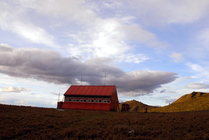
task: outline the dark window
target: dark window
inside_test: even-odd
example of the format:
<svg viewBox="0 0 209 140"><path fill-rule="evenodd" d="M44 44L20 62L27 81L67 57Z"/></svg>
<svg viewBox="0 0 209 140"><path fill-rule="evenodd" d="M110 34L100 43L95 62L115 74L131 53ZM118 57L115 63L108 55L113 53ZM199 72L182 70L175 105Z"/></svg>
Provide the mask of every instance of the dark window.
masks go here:
<svg viewBox="0 0 209 140"><path fill-rule="evenodd" d="M103 103L110 103L110 100L103 100Z"/></svg>

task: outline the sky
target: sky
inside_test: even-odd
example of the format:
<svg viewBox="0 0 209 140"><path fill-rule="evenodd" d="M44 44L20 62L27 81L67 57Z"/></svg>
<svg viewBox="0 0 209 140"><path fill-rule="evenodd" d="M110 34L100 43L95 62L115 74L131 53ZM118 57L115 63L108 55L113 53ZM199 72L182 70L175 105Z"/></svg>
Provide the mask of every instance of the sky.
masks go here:
<svg viewBox="0 0 209 140"><path fill-rule="evenodd" d="M0 98L0 104L6 104L45 107L50 107L55 108L60 94L60 100L62 99L65 92L71 85L116 85L119 99L120 102L131 100L136 100L149 105L162 106L168 105L183 95L188 94L194 91L209 92L209 55L209 0L132 0L43 0L0 0Z"/></svg>

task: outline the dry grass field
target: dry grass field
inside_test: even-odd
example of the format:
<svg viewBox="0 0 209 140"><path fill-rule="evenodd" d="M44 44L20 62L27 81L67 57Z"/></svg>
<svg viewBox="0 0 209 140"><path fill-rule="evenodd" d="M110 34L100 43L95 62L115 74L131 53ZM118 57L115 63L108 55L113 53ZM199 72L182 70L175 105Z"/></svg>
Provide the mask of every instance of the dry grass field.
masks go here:
<svg viewBox="0 0 209 140"><path fill-rule="evenodd" d="M55 109L44 108L28 107L20 106L0 105L0 139L3 140L13 139L22 140L26 139L41 140L60 140L58 139L66 140L70 139L74 140L78 139L119 140L129 139L132 140L174 140L189 139L187 140L209 139L209 110L202 111L190 112L168 113L150 113L128 112L115 112L93 111L71 110L59 111Z"/></svg>

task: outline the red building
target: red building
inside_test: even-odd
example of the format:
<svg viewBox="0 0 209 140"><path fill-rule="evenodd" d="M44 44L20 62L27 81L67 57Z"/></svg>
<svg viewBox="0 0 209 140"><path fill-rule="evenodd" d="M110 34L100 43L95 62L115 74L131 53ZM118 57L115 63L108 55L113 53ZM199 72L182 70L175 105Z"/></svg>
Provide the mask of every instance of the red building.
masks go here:
<svg viewBox="0 0 209 140"><path fill-rule="evenodd" d="M104 85L100 86L84 85L72 85L64 94L64 102L58 102L58 106L56 107L63 109L73 109L88 110L92 110L111 111L119 111L118 98L117 93L116 86L112 86Z"/></svg>

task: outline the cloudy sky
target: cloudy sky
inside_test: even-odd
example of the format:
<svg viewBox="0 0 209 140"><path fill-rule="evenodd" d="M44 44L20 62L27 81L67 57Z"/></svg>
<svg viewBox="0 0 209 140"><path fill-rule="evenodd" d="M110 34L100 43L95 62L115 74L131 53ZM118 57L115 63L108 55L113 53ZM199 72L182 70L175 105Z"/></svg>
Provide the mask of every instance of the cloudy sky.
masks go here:
<svg viewBox="0 0 209 140"><path fill-rule="evenodd" d="M0 0L0 7L0 96L0 103L5 104L21 105L45 107L56 107L59 93L63 95L70 85L116 85L120 102L134 99L150 105L155 105L162 106L167 105L177 99L181 96L196 91L209 92L209 63L208 59L209 49L209 0L142 0L65 0Z"/></svg>

